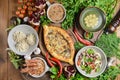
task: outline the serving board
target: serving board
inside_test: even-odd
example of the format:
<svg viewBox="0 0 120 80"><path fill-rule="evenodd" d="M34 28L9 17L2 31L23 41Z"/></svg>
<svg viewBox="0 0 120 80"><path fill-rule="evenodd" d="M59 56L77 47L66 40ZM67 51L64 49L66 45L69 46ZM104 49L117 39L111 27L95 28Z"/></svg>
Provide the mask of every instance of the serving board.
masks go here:
<svg viewBox="0 0 120 80"><path fill-rule="evenodd" d="M47 50L44 43L43 32L43 28L41 25L39 33L39 47L41 50L41 54L39 55L35 55L38 56L43 57L45 60L45 54L47 51ZM50 74L49 76L50 72L48 72L42 77L38 78L34 78L32 77L28 74L22 74L22 77L26 80L50 80ZM75 43L77 41L76 36L75 38L73 31L72 33L72 29L68 29L67 31L68 33L72 38ZM59 24L49 24L53 26L61 27L61 25ZM62 63L63 66L67 66L70 64L63 62Z"/></svg>

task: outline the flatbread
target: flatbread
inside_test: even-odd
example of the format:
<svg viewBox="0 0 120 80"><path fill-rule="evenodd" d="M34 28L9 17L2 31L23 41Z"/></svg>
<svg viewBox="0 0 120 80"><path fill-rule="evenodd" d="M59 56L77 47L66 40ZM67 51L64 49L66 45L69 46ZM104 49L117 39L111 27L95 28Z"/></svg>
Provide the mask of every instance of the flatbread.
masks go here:
<svg viewBox="0 0 120 80"><path fill-rule="evenodd" d="M58 27L52 26L46 26L45 24L44 29L44 42L47 49L50 54L54 57L62 61L67 62L72 65L73 65L73 60L75 52L74 45L74 43L72 39L66 31Z"/></svg>

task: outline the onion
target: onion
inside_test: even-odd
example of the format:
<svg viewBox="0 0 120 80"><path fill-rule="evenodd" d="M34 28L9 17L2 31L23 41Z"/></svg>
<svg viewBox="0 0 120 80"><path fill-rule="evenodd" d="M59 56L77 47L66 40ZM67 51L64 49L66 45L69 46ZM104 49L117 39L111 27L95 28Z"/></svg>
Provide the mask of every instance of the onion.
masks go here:
<svg viewBox="0 0 120 80"><path fill-rule="evenodd" d="M74 67L75 66L65 66L64 69L64 73L66 78L69 79L70 79L70 78L75 76L76 70Z"/></svg>

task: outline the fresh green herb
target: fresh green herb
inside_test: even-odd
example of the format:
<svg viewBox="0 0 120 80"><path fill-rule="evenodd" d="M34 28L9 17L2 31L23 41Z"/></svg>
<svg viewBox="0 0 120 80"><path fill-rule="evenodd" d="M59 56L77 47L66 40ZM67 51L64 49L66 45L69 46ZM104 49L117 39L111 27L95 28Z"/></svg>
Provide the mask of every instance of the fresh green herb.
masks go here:
<svg viewBox="0 0 120 80"><path fill-rule="evenodd" d="M105 53L108 57L111 57L116 56L119 60L120 58L120 50L119 46L120 42L120 38L117 37L115 33L113 34L109 34L107 35L103 33L99 40L98 39L95 43L95 45L101 48Z"/></svg>
<svg viewBox="0 0 120 80"><path fill-rule="evenodd" d="M7 31L11 30L13 28L17 25L19 25L23 22L22 21L19 17L13 16L12 18L11 16L10 22L10 26L5 30Z"/></svg>
<svg viewBox="0 0 120 80"><path fill-rule="evenodd" d="M52 67L50 70L51 73L55 75L57 74L58 70L56 67Z"/></svg>
<svg viewBox="0 0 120 80"><path fill-rule="evenodd" d="M93 62L93 59L92 58L88 58L87 60L86 58L86 62Z"/></svg>
<svg viewBox="0 0 120 80"><path fill-rule="evenodd" d="M64 29L68 29L68 28L73 26L73 22L75 18L75 14L78 13L79 10L81 6L81 0L57 0L61 2L62 2L62 3L66 9L66 17L62 24L62 28Z"/></svg>
<svg viewBox="0 0 120 80"><path fill-rule="evenodd" d="M110 66L105 72L98 77L97 78L89 79L92 80L115 80L116 77L119 73L120 75L120 67L118 66Z"/></svg>
<svg viewBox="0 0 120 80"><path fill-rule="evenodd" d="M53 74L50 75L51 79L55 79L57 76L58 69L56 67L52 67L50 70L50 72Z"/></svg>
<svg viewBox="0 0 120 80"><path fill-rule="evenodd" d="M48 19L46 15L42 15L44 16L40 16L40 23L43 25L41 26L49 24L51 21Z"/></svg>
<svg viewBox="0 0 120 80"><path fill-rule="evenodd" d="M63 73L58 79L54 79L57 80L67 80L64 75Z"/></svg>
<svg viewBox="0 0 120 80"><path fill-rule="evenodd" d="M77 72L75 76L70 78L70 80L115 80L115 78L116 78L119 73L120 75L120 65L116 65L118 66L111 66L108 68L107 69L104 73L99 76L95 78L88 78L82 75L78 72ZM61 78L57 78L53 80L67 80L63 74L59 77Z"/></svg>
<svg viewBox="0 0 120 80"><path fill-rule="evenodd" d="M85 46L79 42L76 42L74 45L75 49L78 50L82 48L83 47Z"/></svg>
<svg viewBox="0 0 120 80"><path fill-rule="evenodd" d="M97 67L96 72L99 72L100 71L100 67L101 66Z"/></svg>
<svg viewBox="0 0 120 80"><path fill-rule="evenodd" d="M85 32L84 34L84 38L88 40L92 39L93 37L93 32Z"/></svg>
<svg viewBox="0 0 120 80"><path fill-rule="evenodd" d="M112 19L115 6L116 6L117 0L57 0L62 3L66 9L66 17L62 24L62 28L64 29L68 29L68 28L73 26L73 24L75 17L76 13L78 13L78 11L86 7L93 6L99 7L101 9L106 13L107 19L107 24L109 24L110 23Z"/></svg>
<svg viewBox="0 0 120 80"><path fill-rule="evenodd" d="M13 28L15 27L12 25L10 26L4 31L8 31L12 29Z"/></svg>
<svg viewBox="0 0 120 80"><path fill-rule="evenodd" d="M50 75L51 79L56 80L66 80L65 76L64 75L63 73L59 78L57 77L58 69L57 67L52 67L50 70L50 72L53 74Z"/></svg>
<svg viewBox="0 0 120 80"><path fill-rule="evenodd" d="M89 65L87 66L86 67L85 72L88 73L89 73L93 70L92 69Z"/></svg>
<svg viewBox="0 0 120 80"><path fill-rule="evenodd" d="M70 80L115 80L115 78L116 78L119 73L120 75L120 66L119 65L117 66L110 66L104 73L99 76L95 78L88 78L84 76L79 73L75 73L77 74L73 77L72 76Z"/></svg>
<svg viewBox="0 0 120 80"><path fill-rule="evenodd" d="M84 70L87 68L83 65L81 65L81 69Z"/></svg>
<svg viewBox="0 0 120 80"><path fill-rule="evenodd" d="M9 51L8 53L10 58L11 63L12 62L16 69L18 69L21 65L23 61L22 60L20 57L21 56L16 55L13 51Z"/></svg>
<svg viewBox="0 0 120 80"><path fill-rule="evenodd" d="M17 25L21 24L21 22L22 22L20 18L17 18Z"/></svg>
<svg viewBox="0 0 120 80"><path fill-rule="evenodd" d="M94 50L92 49L87 49L87 53L90 54L94 54Z"/></svg>
<svg viewBox="0 0 120 80"><path fill-rule="evenodd" d="M77 74L73 77L72 76L70 80L88 80L88 79L79 73L75 73Z"/></svg>

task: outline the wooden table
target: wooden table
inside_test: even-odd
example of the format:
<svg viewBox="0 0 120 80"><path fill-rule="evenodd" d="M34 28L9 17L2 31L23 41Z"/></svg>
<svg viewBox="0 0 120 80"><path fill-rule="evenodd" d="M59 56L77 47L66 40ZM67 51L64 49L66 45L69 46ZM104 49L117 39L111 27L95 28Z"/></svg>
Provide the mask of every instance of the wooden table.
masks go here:
<svg viewBox="0 0 120 80"><path fill-rule="evenodd" d="M5 30L9 25L9 21L12 15L13 16L15 12L17 5L16 7L17 1L18 0L0 0L0 80L23 80L21 76L19 71L15 69L13 65L11 63L8 57L8 55L6 51L7 46L8 48L7 43L7 32Z"/></svg>
<svg viewBox="0 0 120 80"><path fill-rule="evenodd" d="M17 6L16 3L17 5L17 0L0 0L0 80L23 80L22 76L21 76L19 71L15 69L13 65L11 63L8 56L6 49L8 47L7 42L7 32L5 30L9 25L9 21L12 15L13 16L14 14ZM120 78L117 78L117 80L120 80Z"/></svg>

